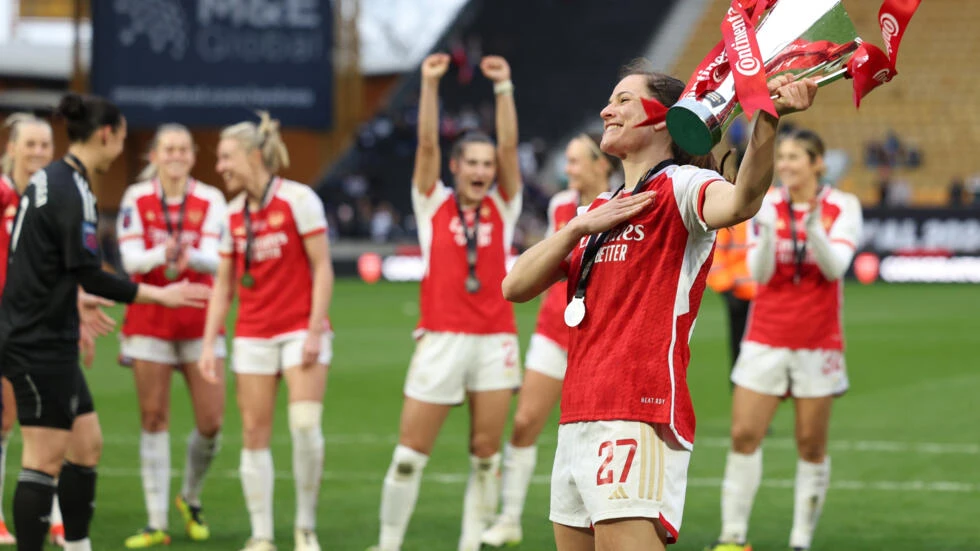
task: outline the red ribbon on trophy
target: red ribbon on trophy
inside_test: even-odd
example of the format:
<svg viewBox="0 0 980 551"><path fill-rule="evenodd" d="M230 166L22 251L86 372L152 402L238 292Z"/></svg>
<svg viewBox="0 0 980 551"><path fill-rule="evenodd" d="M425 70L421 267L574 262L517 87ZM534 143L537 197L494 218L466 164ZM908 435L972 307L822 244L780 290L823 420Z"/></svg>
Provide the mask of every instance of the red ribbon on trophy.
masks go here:
<svg viewBox="0 0 980 551"><path fill-rule="evenodd" d="M848 63L848 77L853 78L854 97L855 105L859 107L861 99L877 87L891 80L897 74L896 63L899 46L909 22L922 0L885 0L880 8L878 19L887 54L875 45L862 43Z"/></svg>
<svg viewBox="0 0 980 551"><path fill-rule="evenodd" d="M775 109L768 93L765 77L764 65L757 42L755 28L764 13L779 0L733 0L721 27L723 38L707 55L698 66L681 97L692 95L697 98L714 89L722 82L730 70L729 58L737 58L736 67L743 70L735 70L735 79L739 102L749 118L760 108L775 115Z"/></svg>
<svg viewBox="0 0 980 551"><path fill-rule="evenodd" d="M780 0L733 0L721 26L723 38L698 65L681 97L702 98L706 92L716 89L731 70L733 74L738 101L749 119L759 109L775 115L775 110L767 90L765 64L760 54L756 36L756 26L766 12ZM878 86L891 80L897 73L895 66L900 43L910 20L922 0L884 0L879 12L879 23L888 54L876 46L862 42L847 65L847 77L853 79L855 105L860 106L861 99ZM736 59L733 72L730 59Z"/></svg>

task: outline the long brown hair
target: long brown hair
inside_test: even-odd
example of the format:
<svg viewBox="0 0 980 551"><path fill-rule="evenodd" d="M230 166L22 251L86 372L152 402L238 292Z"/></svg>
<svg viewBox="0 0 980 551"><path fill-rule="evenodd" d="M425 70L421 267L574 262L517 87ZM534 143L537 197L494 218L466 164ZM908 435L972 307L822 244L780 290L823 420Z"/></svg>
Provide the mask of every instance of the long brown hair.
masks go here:
<svg viewBox="0 0 980 551"><path fill-rule="evenodd" d="M679 99L685 87L683 82L671 76L651 70L650 64L646 59L638 58L624 66L620 73L620 79L634 75L639 75L644 77L650 95L659 101L668 108L674 105ZM671 146L671 153L675 161L680 165L688 164L711 170L717 170L717 164L712 153L699 156L689 154L672 141Z"/></svg>

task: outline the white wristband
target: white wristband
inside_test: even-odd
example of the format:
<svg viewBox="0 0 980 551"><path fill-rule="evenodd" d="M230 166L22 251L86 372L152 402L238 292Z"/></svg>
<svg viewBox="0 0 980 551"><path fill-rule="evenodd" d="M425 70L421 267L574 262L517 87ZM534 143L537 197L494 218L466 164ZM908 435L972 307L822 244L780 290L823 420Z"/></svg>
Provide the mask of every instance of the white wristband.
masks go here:
<svg viewBox="0 0 980 551"><path fill-rule="evenodd" d="M506 80L494 84L493 90L495 95L506 94L512 93L514 89L514 86L511 80Z"/></svg>

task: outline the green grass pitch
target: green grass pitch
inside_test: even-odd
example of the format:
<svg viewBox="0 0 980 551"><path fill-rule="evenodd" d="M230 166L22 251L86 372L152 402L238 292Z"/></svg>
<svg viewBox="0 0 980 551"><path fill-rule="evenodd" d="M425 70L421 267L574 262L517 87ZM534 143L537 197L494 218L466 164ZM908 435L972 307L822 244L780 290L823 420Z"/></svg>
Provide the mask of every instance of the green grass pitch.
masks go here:
<svg viewBox="0 0 980 551"><path fill-rule="evenodd" d="M814 550L963 551L980 549L980 410L975 403L980 390L980 289L976 286L849 286L846 290L846 339L851 391L836 404L831 432L832 486L814 544ZM417 284L366 284L351 280L338 281L331 310L336 335L324 417L327 447L318 531L323 549L359 551L376 541L381 483L395 443L404 374L414 345L410 333L417 319ZM716 537L719 526L719 487L727 444L729 400L722 300L708 292L692 342L693 360L688 372L699 420L681 539L674 551L701 549ZM106 437L92 534L96 549L122 549L122 540L146 523L138 461L139 420L130 372L116 365L117 346L114 337L100 340L97 364L88 374ZM421 496L406 538L405 551L456 549L465 476L468 469L465 408L456 409L445 427L424 476ZM183 534L176 511L171 510L172 550L238 549L250 532L237 473L241 436L231 380L222 449L204 491L205 513L213 529L211 542L193 545ZM792 514L792 488L796 459L792 444L792 409L784 405L764 446L764 480L753 511L750 539L759 551L786 549ZM548 481L555 442L554 418L542 437L537 473L528 497L523 550L554 549L548 514ZM281 392L273 444L277 476L275 516L279 549L292 549L293 488L284 396ZM192 418L180 378L175 379L171 433L174 470L172 493L179 489L186 435ZM523 349L533 328L538 301L516 307ZM9 513L21 442L13 437L3 507Z"/></svg>

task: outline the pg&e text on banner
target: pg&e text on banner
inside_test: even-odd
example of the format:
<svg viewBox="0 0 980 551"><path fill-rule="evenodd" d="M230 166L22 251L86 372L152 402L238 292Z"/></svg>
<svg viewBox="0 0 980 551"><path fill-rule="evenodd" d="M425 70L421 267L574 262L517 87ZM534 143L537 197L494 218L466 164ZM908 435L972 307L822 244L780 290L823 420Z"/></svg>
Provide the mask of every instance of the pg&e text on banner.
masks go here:
<svg viewBox="0 0 980 551"><path fill-rule="evenodd" d="M93 2L92 84L94 93L108 97L122 108L131 127L153 127L169 121L195 126L220 126L242 121L256 109L270 110L285 126L324 129L331 127L333 107L333 69L332 65L333 17L330 0L108 0Z"/></svg>

